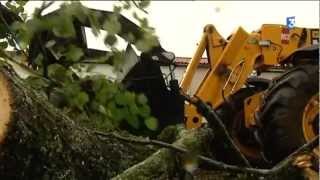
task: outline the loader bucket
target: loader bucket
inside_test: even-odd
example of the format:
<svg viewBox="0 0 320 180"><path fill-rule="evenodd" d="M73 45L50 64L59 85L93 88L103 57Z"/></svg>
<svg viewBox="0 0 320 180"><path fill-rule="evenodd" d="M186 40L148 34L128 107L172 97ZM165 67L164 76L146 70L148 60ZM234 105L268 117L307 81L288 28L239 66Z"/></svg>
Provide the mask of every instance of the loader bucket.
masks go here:
<svg viewBox="0 0 320 180"><path fill-rule="evenodd" d="M145 53L141 53L139 60L135 66L134 65L125 77L122 82L128 90L138 93L143 93L148 99L148 103L151 109L151 114L158 119L159 126L157 132L159 132L166 126L183 122L184 112L184 101L179 92L178 88L179 88L178 84L176 80L172 80L170 84L170 90L163 77L163 74L160 68L160 64L167 64L171 62L160 54L166 51L160 47L157 47L150 51L152 52ZM151 58L157 56L159 61L156 61Z"/></svg>

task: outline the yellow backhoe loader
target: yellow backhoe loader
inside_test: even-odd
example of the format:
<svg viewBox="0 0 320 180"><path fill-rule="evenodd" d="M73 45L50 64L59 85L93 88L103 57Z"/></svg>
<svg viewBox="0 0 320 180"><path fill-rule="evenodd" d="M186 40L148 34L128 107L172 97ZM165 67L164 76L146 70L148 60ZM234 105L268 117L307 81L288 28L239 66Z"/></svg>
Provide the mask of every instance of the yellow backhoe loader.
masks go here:
<svg viewBox="0 0 320 180"><path fill-rule="evenodd" d="M259 30L249 33L240 27L226 40L217 31L213 25L205 26L203 35L196 51L187 68L180 85L182 92L188 94L198 65L205 51L210 65L209 70L194 94L191 94L212 107L225 125L236 145L247 158L253 161L261 159L273 163L278 162L300 146L318 136L319 117L319 29L303 28L295 27L290 29L286 26L274 24L263 24ZM193 103L185 103L185 122L187 128L199 128L208 121ZM263 73L273 71L277 74L270 80L263 78ZM319 150L314 151L319 155Z"/></svg>

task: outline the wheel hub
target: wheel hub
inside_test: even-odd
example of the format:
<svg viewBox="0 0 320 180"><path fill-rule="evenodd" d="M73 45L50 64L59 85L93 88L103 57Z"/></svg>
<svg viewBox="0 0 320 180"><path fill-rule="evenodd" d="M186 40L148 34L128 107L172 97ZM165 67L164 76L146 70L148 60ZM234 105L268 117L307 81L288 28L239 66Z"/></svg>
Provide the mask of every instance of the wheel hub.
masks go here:
<svg viewBox="0 0 320 180"><path fill-rule="evenodd" d="M302 126L303 128L303 134L306 141L310 141L314 138L319 134L319 94L315 94L317 95L312 96L306 105L303 112ZM316 153L319 155L319 150L317 147Z"/></svg>

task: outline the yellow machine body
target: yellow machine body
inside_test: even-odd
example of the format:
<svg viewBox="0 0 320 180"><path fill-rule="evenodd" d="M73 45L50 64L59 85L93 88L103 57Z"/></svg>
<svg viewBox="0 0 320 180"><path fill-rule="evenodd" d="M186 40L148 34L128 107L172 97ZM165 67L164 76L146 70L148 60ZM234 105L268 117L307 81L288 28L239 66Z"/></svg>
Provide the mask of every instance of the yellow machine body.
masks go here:
<svg viewBox="0 0 320 180"><path fill-rule="evenodd" d="M318 43L319 39L319 29L295 28L289 30L286 26L274 24L265 24L257 31L249 33L240 27L231 35L229 41L222 38L213 25L207 25L204 29L204 33L196 51L187 68L180 85L182 90L187 94L198 65L203 54L206 50L208 61L210 64L210 68L194 95L216 108L220 106L229 96L235 93L244 86L247 79L254 70L262 66L274 66L278 65L298 49ZM201 126L205 120L196 112L196 107L190 104L186 104L185 108L186 128L196 128ZM255 125L252 114L258 107L261 101L259 101L261 94L255 94L253 98L253 103L249 105L245 105L245 121L246 126Z"/></svg>

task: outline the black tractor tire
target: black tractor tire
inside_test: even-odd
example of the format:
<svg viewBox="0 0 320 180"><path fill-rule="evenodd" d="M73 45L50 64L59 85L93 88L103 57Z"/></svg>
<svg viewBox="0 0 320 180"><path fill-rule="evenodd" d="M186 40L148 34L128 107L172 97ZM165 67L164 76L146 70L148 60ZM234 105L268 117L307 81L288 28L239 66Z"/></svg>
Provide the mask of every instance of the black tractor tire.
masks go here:
<svg viewBox="0 0 320 180"><path fill-rule="evenodd" d="M306 143L306 139L304 138L302 124L302 118L304 109L310 98L314 95L319 92L319 65L302 65L294 68L285 73L275 80L272 83L269 89L265 91L264 100L259 113L258 116L262 125L259 133L264 145L264 152L268 160L269 160L274 164L280 161L301 146Z"/></svg>
<svg viewBox="0 0 320 180"><path fill-rule="evenodd" d="M234 94L233 94L219 107L216 110L219 116L223 121L229 133L234 141L237 139L239 142L248 146L252 146L252 148L258 148L258 144L256 144L254 138L253 134L250 129L245 128L244 121L244 102L246 98L260 92L268 88L269 81L265 79L253 78L255 79L248 79L247 82L248 82L247 87L244 87ZM239 164L238 160L234 154L223 146L219 147L220 142L216 142L213 149L216 155L218 160L232 164ZM257 165L262 164L261 159L253 158L243 153L252 165ZM229 156L225 156L226 153Z"/></svg>

